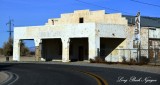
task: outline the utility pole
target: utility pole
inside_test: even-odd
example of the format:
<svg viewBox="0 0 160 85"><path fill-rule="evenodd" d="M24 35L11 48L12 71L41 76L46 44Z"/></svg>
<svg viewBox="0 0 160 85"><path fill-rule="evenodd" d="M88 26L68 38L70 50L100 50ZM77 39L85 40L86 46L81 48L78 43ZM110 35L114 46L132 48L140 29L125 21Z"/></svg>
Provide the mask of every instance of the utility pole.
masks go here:
<svg viewBox="0 0 160 85"><path fill-rule="evenodd" d="M12 28L12 26L14 26L12 18L11 20L10 18L8 23L5 24L8 25L9 30L6 32L9 32L9 39L13 38L12 37L12 31L13 33Z"/></svg>
<svg viewBox="0 0 160 85"><path fill-rule="evenodd" d="M138 12L135 18L135 26L136 24L135 31L135 40L137 44L137 52L138 64L140 62L141 50L140 52L141 48L141 35L140 22L140 12Z"/></svg>
<svg viewBox="0 0 160 85"><path fill-rule="evenodd" d="M12 28L12 27L14 24L13 23L13 19L12 21L9 17L9 22L5 24L8 26L9 30L6 32L9 32L9 39L8 43L10 41L12 37L12 31L13 33ZM6 56L6 61L9 61L9 56Z"/></svg>

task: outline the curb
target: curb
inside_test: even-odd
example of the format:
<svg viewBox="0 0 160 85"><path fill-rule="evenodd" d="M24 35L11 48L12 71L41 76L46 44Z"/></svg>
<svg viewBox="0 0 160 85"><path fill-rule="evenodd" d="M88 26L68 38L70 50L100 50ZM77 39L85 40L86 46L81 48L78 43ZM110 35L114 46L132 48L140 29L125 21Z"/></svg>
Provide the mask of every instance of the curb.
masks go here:
<svg viewBox="0 0 160 85"><path fill-rule="evenodd" d="M12 84L19 79L19 76L16 74L10 72L4 71L3 72L9 76L6 80L0 83L0 85L11 85Z"/></svg>

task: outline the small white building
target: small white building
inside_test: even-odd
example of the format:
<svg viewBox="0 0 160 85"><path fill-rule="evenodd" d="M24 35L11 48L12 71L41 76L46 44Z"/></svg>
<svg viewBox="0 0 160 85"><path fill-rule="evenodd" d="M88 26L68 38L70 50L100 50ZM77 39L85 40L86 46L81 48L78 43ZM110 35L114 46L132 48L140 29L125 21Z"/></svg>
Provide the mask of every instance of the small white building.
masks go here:
<svg viewBox="0 0 160 85"><path fill-rule="evenodd" d="M36 59L37 61L44 60L50 61L51 60L62 60L62 62L67 62L77 60L75 61L80 61L92 59L95 59L96 56L98 56L102 55L104 60L115 62L121 62L124 56L128 59L135 56L134 51L127 51L123 53L119 50L113 50L116 49L137 49L133 47L134 25L129 25L127 20L126 17L122 17L121 13L110 14L106 14L104 10L95 11L83 10L77 10L79 11L74 11L74 13L61 14L61 17L59 18L48 19L48 22L43 26L35 26L19 27L15 27L14 30L14 38L13 59L15 61L20 61L20 41L23 40L34 40L36 48ZM149 34L148 29L142 29L142 37L143 35L142 42L142 48L144 49L148 49L148 32ZM153 36L149 35L149 36L153 37L157 39L160 39L160 31L158 28L157 35L158 36ZM148 56L148 50L145 55L143 56ZM100 49L109 49L108 51L104 50L104 51Z"/></svg>

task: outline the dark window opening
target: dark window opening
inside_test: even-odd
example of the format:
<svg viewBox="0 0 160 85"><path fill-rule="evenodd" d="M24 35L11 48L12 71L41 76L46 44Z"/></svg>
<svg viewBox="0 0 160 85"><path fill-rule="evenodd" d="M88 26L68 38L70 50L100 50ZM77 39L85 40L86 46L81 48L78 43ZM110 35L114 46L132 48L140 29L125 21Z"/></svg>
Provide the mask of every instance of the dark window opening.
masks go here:
<svg viewBox="0 0 160 85"><path fill-rule="evenodd" d="M79 18L79 23L83 23L84 21L84 19L83 18Z"/></svg>
<svg viewBox="0 0 160 85"><path fill-rule="evenodd" d="M52 25L54 25L54 20L52 20Z"/></svg>

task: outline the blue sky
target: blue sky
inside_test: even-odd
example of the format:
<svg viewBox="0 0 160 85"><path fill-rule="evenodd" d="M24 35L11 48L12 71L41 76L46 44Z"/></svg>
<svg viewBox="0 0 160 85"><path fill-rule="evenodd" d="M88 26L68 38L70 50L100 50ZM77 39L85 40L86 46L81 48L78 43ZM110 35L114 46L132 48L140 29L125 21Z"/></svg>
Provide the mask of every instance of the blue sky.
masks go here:
<svg viewBox="0 0 160 85"><path fill-rule="evenodd" d="M135 2L134 2L131 0L0 0L0 47L2 47L4 42L7 41L8 37L8 33L7 32L8 28L6 25L7 21L8 23L9 17L14 20L14 26L32 26L43 25L47 22L48 18L53 18L60 17L60 14L63 13L69 13L74 11L75 10L81 10L85 9L96 10L106 10L106 13L117 13L119 12L126 15L136 15L136 14L139 10L143 16L160 17L160 7L143 4ZM139 1L144 2L152 4L159 5L160 3L160 1L158 0L136 0ZM27 43L26 41L27 46L31 47L33 46L33 42L28 41Z"/></svg>

